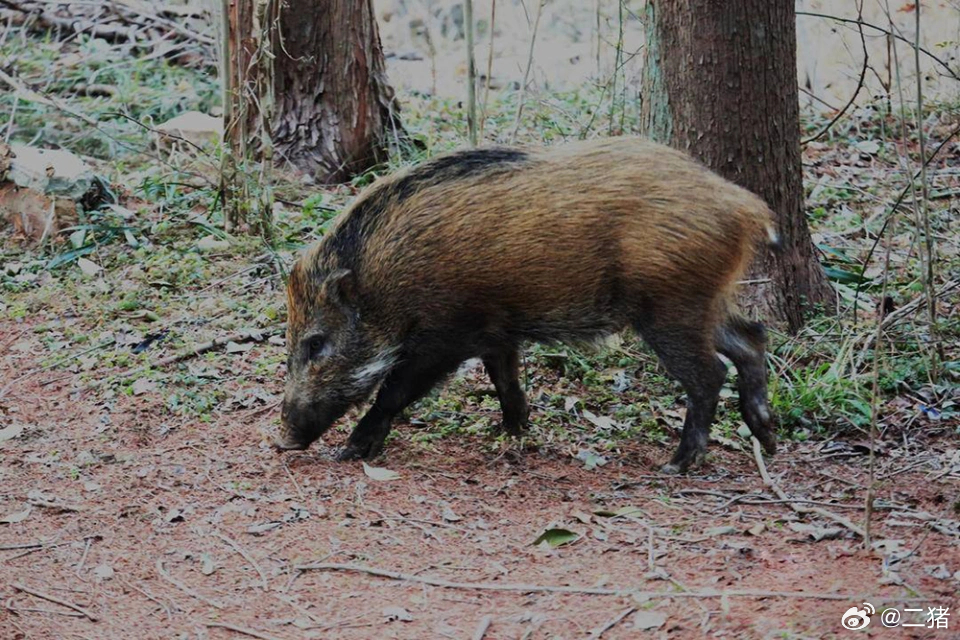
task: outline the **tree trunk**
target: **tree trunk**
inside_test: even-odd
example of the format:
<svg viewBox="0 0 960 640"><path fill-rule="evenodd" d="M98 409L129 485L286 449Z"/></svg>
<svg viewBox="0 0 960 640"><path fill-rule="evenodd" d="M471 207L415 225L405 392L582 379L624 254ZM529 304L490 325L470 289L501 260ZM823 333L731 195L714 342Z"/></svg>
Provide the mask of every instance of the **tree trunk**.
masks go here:
<svg viewBox="0 0 960 640"><path fill-rule="evenodd" d="M807 312L831 299L831 291L815 254L804 214L800 148L799 101L797 80L795 0L647 0L648 52L644 77L644 100L641 113L647 135L687 151L723 176L763 197L775 212L783 249L779 254L760 255L750 280L760 282L744 286L747 306L760 315L785 322L793 333L801 327Z"/></svg>
<svg viewBox="0 0 960 640"><path fill-rule="evenodd" d="M371 0L287 0L280 12L280 29L282 39L275 48L275 113L273 119L273 140L277 158L288 161L325 183L343 182L387 159L387 144L400 141L402 131L394 93L387 80L383 55Z"/></svg>

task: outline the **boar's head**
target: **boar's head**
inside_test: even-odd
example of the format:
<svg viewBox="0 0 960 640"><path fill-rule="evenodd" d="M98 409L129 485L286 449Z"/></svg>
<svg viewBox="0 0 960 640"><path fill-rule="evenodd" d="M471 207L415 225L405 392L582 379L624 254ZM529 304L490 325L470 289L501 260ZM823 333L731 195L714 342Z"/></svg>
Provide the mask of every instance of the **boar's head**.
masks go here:
<svg viewBox="0 0 960 640"><path fill-rule="evenodd" d="M318 259L309 253L294 265L288 281L287 378L282 408L280 433L276 445L284 449L304 449L317 439L353 406L364 401L395 363L394 351L378 347L361 318L357 280L352 270L338 268L330 269L310 265Z"/></svg>

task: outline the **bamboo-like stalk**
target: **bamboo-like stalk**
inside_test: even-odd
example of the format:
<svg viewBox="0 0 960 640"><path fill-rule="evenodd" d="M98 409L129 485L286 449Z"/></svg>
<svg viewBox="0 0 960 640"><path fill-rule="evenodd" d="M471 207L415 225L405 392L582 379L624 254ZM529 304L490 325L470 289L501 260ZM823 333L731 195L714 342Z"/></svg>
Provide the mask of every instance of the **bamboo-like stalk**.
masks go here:
<svg viewBox="0 0 960 640"><path fill-rule="evenodd" d="M608 131L609 136L613 134L616 107L617 97L617 79L619 74L623 73L623 86L620 91L625 91L626 77L622 71L623 59L624 31L624 0L618 0L618 38L616 48L610 100ZM621 117L621 134L623 123L623 111L625 111L625 93L621 105L622 110Z"/></svg>
<svg viewBox="0 0 960 640"><path fill-rule="evenodd" d="M871 524L875 493L875 449L877 438L877 429L880 407L879 375L882 355L883 317L887 292L891 250L892 241L888 241L886 246L878 317L873 347L873 364L870 406L871 412L869 431L869 452L867 489L865 499L864 524L864 549L871 549L871 537L872 533ZM895 219L891 223L890 235L894 235Z"/></svg>
<svg viewBox="0 0 960 640"><path fill-rule="evenodd" d="M496 17L496 0L492 0L491 7L491 14L489 26L490 34L489 48L487 61L485 87L482 102L478 136L482 141L487 112L488 102L492 79L492 69L494 49Z"/></svg>
<svg viewBox="0 0 960 640"><path fill-rule="evenodd" d="M925 272L923 276L929 323L929 332L934 345L934 352L931 358L930 376L935 383L939 376L939 361L943 356L943 346L938 337L936 298L934 292L935 263L933 238L931 233L929 215L929 194L926 167L925 137L923 127L923 79L920 63L921 5L918 1L915 5L915 35L914 50L916 81L916 97L917 101L916 122L921 164L920 175L920 201L918 209L919 216L918 225L922 227L924 238L924 248L926 255Z"/></svg>
<svg viewBox="0 0 960 640"><path fill-rule="evenodd" d="M464 0L465 34L466 38L468 75L467 104L468 135L471 146L476 146L478 142L477 125L476 82L476 71L474 45L474 25L472 0Z"/></svg>
<svg viewBox="0 0 960 640"><path fill-rule="evenodd" d="M220 6L221 12L220 55L221 94L223 125L223 135L221 143L221 165L220 169L221 185L221 204L223 212L225 229L228 233L232 231L236 221L232 206L235 199L233 195L233 183L236 171L236 167L231 140L230 140L234 123L234 103L231 88L231 64L230 59L232 47L230 45L231 36L230 19L231 4L230 0L222 0Z"/></svg>

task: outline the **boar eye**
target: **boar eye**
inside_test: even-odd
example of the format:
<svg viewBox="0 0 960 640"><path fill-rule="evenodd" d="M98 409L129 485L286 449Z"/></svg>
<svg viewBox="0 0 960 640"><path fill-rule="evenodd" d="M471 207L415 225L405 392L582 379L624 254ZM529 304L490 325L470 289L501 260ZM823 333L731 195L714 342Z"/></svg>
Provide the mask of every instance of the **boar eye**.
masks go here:
<svg viewBox="0 0 960 640"><path fill-rule="evenodd" d="M307 358L312 360L317 358L323 354L328 342L326 337L322 335L315 335L305 340L305 349L307 354Z"/></svg>

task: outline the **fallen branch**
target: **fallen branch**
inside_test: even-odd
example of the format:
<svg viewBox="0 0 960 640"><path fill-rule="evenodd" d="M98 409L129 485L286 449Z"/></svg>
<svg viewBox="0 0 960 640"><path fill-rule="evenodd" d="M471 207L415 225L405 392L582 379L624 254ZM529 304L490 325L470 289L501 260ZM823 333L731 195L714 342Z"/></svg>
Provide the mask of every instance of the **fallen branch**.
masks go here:
<svg viewBox="0 0 960 640"><path fill-rule="evenodd" d="M156 563L156 567L157 571L160 576L185 593L190 596L218 609L222 609L226 607L220 602L204 596L181 582L168 573L164 568L162 560L158 559Z"/></svg>
<svg viewBox="0 0 960 640"><path fill-rule="evenodd" d="M87 610L79 606L41 591L29 588L19 583L12 583L11 586L17 590L47 601L66 607L84 616L93 622L97 622L98 618Z"/></svg>
<svg viewBox="0 0 960 640"><path fill-rule="evenodd" d="M799 514L816 514L839 524L861 537L866 537L863 529L846 518L819 507L804 507L797 503L792 501L789 497L770 477L764 464L759 441L755 437L751 437L754 456L758 469L765 485L769 488L795 512Z"/></svg>
<svg viewBox="0 0 960 640"><path fill-rule="evenodd" d="M264 333L253 331L242 331L237 333L223 337L217 338L195 346L185 351L159 360L151 366L161 368L178 363L224 346L231 342L240 343L252 340L258 342L266 338L276 334L276 332Z"/></svg>
<svg viewBox="0 0 960 640"><path fill-rule="evenodd" d="M280 333L282 328L271 331L244 331L218 338L196 345L181 352L158 360L152 363L110 377L106 377L89 383L83 390L92 390L105 384L137 376L150 370L162 368L187 360L224 346L231 342L238 343L253 341L259 342Z"/></svg>
<svg viewBox="0 0 960 640"><path fill-rule="evenodd" d="M214 622L207 622L203 624L209 628L220 628L263 640L277 640L274 636L270 636L254 630L226 623Z"/></svg>
<svg viewBox="0 0 960 640"><path fill-rule="evenodd" d="M444 588L468 590L503 591L531 593L568 593L586 595L613 596L621 597L630 596L642 599L667 598L727 598L731 597L762 598L780 597L788 598L850 601L869 600L873 595L807 592L773 591L749 589L720 590L708 589L697 591L648 591L626 588L614 589L610 588L499 583L472 583L456 582L352 564L316 563L294 566L295 571L333 571L361 573L395 580ZM898 601L905 602L922 601L924 598L905 598Z"/></svg>
<svg viewBox="0 0 960 640"><path fill-rule="evenodd" d="M214 532L214 536L218 538L227 544L250 564L260 576L262 588L266 591L269 587L267 577L261 568L252 556L247 552L236 542L227 536L219 532Z"/></svg>

